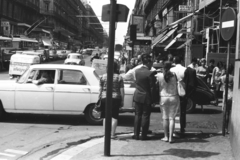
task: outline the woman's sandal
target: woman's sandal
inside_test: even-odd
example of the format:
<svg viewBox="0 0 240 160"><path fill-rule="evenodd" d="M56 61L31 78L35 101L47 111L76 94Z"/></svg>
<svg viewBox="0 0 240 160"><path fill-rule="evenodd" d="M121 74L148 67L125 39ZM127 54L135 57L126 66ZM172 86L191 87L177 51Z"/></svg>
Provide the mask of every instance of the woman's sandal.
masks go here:
<svg viewBox="0 0 240 160"><path fill-rule="evenodd" d="M161 139L161 141L168 142L169 141L168 138L165 137Z"/></svg>

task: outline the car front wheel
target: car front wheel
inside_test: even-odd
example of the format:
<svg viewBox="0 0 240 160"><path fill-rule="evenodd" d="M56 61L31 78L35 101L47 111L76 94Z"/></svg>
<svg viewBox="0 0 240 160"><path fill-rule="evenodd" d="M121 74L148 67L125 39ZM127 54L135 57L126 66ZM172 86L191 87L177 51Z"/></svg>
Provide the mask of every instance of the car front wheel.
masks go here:
<svg viewBox="0 0 240 160"><path fill-rule="evenodd" d="M188 98L186 109L187 114L188 113L191 113L195 110L196 104L191 98Z"/></svg>
<svg viewBox="0 0 240 160"><path fill-rule="evenodd" d="M92 104L88 106L87 107L85 111L85 115L84 113L86 120L87 120L89 124L95 125L99 125L102 124L102 120L103 120L101 117L101 112L98 112L94 110L95 105L93 104Z"/></svg>

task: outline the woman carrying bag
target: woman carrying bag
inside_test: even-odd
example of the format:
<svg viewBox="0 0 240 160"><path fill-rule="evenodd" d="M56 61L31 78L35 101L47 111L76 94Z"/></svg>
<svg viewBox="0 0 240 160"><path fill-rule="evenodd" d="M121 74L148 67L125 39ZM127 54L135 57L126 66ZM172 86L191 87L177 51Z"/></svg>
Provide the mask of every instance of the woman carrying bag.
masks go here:
<svg viewBox="0 0 240 160"><path fill-rule="evenodd" d="M178 90L178 81L175 73L170 71L171 66L172 68L172 63L168 61L165 61L163 69L163 73L160 73L156 75L158 83L159 83L160 101L160 107L162 115L164 131L164 138L160 139L163 141L172 143L174 142L173 138L173 134L175 127L175 118L178 112L180 106L180 102Z"/></svg>
<svg viewBox="0 0 240 160"><path fill-rule="evenodd" d="M112 123L111 138L115 138L116 137L115 132L116 134L117 123L118 125L119 110L124 104L124 94L125 96L124 90L124 86L123 79L119 74L119 68L117 63L115 62L114 61L113 70L113 78L112 97L112 107L111 105L112 111ZM105 131L105 108L106 100L107 82L107 73L100 78L100 90L99 99L101 99L101 110L102 108L101 118L103 118L103 128Z"/></svg>

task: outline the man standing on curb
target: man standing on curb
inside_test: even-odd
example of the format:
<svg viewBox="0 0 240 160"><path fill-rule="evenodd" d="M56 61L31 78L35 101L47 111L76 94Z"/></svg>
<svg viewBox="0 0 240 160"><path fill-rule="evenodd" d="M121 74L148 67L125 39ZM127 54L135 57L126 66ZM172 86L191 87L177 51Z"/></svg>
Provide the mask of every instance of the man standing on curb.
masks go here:
<svg viewBox="0 0 240 160"><path fill-rule="evenodd" d="M185 67L181 65L181 61L179 57L177 56L176 55L173 59L173 63L175 63L175 67L172 67L170 70L170 71L175 73L177 77L178 81L182 80L184 79L184 75L185 73L186 67ZM180 132L183 133L185 132L186 122L186 108L187 102L185 98L184 97L180 97Z"/></svg>
<svg viewBox="0 0 240 160"><path fill-rule="evenodd" d="M152 97L151 92L152 94L152 88L155 83L154 82L155 79L154 74L156 72L151 72L150 70L152 66L153 63L151 59L151 56L147 54L143 54L141 57L142 63L143 64L141 68L137 69L135 72L136 84L136 88L135 92L133 96L133 100L135 103L135 113L134 130L134 134L133 139L139 140L140 136L139 138L140 133L140 129L142 129L141 137L141 140L147 140L151 139L147 135L149 127L150 121L151 106L152 102Z"/></svg>

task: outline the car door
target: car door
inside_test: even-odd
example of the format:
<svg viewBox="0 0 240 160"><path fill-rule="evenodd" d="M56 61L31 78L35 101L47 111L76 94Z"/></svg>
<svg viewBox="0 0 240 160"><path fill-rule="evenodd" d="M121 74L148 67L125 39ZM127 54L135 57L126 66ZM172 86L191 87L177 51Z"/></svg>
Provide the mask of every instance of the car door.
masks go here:
<svg viewBox="0 0 240 160"><path fill-rule="evenodd" d="M80 70L62 69L58 70L58 76L57 83L55 87L54 98L54 110L57 111L66 111L64 112L80 111L82 112L89 103L90 105L90 101L91 91L90 86L86 79L84 75Z"/></svg>
<svg viewBox="0 0 240 160"><path fill-rule="evenodd" d="M34 69L29 72L29 74L24 82L20 82L16 84L15 97L15 105L17 110L33 111L42 113L40 112L52 111L53 109L53 102L54 84L55 70L50 70ZM40 75L43 71L47 71L51 76L52 81L50 83L50 81L46 83L36 85L31 82L35 81L39 80L40 76Z"/></svg>

